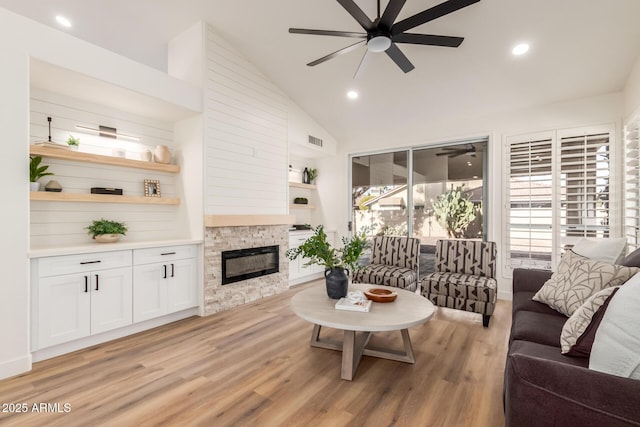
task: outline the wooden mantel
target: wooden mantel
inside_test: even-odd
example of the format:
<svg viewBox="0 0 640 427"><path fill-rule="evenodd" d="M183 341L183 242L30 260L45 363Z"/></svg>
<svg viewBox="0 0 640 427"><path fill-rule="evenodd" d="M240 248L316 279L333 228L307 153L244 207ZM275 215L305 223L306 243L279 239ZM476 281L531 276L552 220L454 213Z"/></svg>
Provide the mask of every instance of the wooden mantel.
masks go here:
<svg viewBox="0 0 640 427"><path fill-rule="evenodd" d="M205 215L205 227L224 227L247 226L276 225L291 225L295 223L295 215Z"/></svg>

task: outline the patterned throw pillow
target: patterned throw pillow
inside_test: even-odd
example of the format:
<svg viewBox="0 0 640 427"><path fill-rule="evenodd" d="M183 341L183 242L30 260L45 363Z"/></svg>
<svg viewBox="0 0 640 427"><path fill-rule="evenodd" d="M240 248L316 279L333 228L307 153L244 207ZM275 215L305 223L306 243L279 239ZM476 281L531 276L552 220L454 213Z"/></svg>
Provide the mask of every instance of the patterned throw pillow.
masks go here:
<svg viewBox="0 0 640 427"><path fill-rule="evenodd" d="M616 286L603 289L590 297L581 305L565 323L563 327L560 339L561 343L561 352L570 356L587 357L589 356L597 328L604 314L607 305L611 298L620 287Z"/></svg>
<svg viewBox="0 0 640 427"><path fill-rule="evenodd" d="M605 288L621 285L640 270L640 268L632 267L627 267L589 259L578 255L568 250L563 256L558 266L557 270L535 295L532 300L544 303L561 313L570 316L593 294Z"/></svg>

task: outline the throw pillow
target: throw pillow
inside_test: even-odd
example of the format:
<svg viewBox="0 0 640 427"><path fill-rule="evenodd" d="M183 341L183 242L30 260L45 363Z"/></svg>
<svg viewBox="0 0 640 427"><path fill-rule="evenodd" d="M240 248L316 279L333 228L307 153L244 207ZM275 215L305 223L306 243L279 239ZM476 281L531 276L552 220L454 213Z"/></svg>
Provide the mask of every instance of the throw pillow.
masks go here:
<svg viewBox="0 0 640 427"><path fill-rule="evenodd" d="M619 288L617 286L603 289L590 297L581 305L565 323L563 327L560 339L561 343L561 352L570 356L585 357L589 356L595 335L597 329L606 310L608 303Z"/></svg>
<svg viewBox="0 0 640 427"><path fill-rule="evenodd" d="M621 265L627 266L640 267L640 249L636 249L636 250L632 252L628 255L622 260Z"/></svg>
<svg viewBox="0 0 640 427"><path fill-rule="evenodd" d="M620 286L636 273L640 272L640 268L622 266L593 260L577 255L571 251L567 251L563 256L556 271L548 281L544 283L540 290L534 295L533 300L544 303L561 313L570 316L593 294L607 287Z"/></svg>
<svg viewBox="0 0 640 427"><path fill-rule="evenodd" d="M596 333L591 353L589 364L590 369L615 375L635 379L640 379L640 309L640 275L636 274L633 278L628 281L625 285L620 287L610 302L608 308Z"/></svg>
<svg viewBox="0 0 640 427"><path fill-rule="evenodd" d="M595 260L617 264L623 259L626 251L627 242L626 238L612 238L596 239L580 238L571 250L576 254Z"/></svg>

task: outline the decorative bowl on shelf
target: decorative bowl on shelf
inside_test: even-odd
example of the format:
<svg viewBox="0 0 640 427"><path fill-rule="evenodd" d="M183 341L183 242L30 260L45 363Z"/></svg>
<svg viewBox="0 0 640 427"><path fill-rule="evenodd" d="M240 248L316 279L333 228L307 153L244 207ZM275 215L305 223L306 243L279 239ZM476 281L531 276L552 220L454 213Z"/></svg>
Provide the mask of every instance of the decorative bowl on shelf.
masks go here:
<svg viewBox="0 0 640 427"><path fill-rule="evenodd" d="M395 292L387 289L381 288L371 288L364 291L365 296L369 299L375 302L383 303L392 302L397 298L398 294Z"/></svg>

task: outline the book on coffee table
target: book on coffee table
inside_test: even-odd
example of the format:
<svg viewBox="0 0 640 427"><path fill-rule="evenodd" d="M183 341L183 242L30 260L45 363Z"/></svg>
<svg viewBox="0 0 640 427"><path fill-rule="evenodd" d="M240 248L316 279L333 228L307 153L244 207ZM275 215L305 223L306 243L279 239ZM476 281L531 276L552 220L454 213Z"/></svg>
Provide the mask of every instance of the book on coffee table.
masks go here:
<svg viewBox="0 0 640 427"><path fill-rule="evenodd" d="M337 301L335 305L335 309L340 310L352 311L365 312L369 312L372 302L371 300L366 300L365 302L357 303L353 303L347 298L344 297Z"/></svg>

